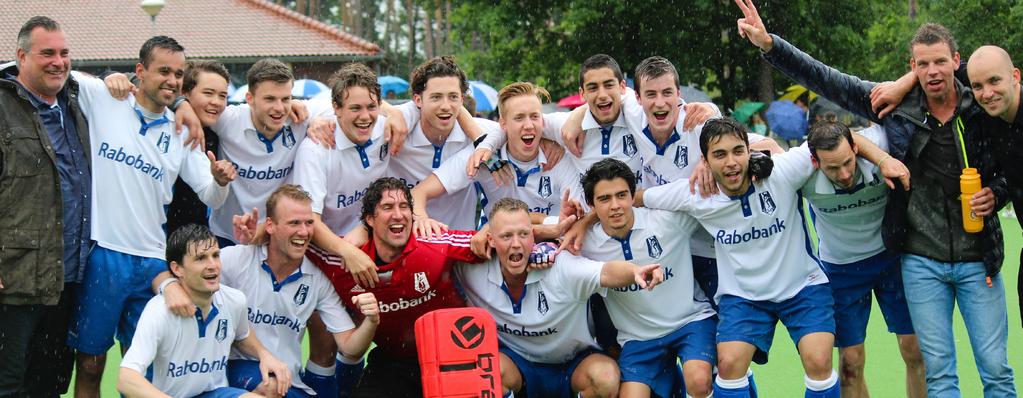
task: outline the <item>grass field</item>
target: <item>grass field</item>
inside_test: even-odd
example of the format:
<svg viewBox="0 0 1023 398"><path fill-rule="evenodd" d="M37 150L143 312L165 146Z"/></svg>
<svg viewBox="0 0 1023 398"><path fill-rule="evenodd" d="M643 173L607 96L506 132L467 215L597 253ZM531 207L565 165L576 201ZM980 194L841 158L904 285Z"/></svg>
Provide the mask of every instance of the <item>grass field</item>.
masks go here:
<svg viewBox="0 0 1023 398"><path fill-rule="evenodd" d="M905 391L904 368L895 337L889 334L875 303L870 323L868 327L866 377L872 397L903 397ZM771 362L764 366L753 366L761 397L798 397L803 395L804 389L802 367L791 340L782 326L775 333L775 340L770 354ZM1016 220L1003 218L1002 224L1006 241L1006 259L1002 274L1004 278L1009 316L1009 364L1018 371L1023 368L1023 340L1016 288L1020 249L1023 244L1020 228ZM964 397L982 397L982 389L963 322L957 311L954 328L961 389ZM116 375L120 357L119 349L116 345L109 353L102 389L102 397L116 397ZM1022 385L1017 374L1017 390Z"/></svg>

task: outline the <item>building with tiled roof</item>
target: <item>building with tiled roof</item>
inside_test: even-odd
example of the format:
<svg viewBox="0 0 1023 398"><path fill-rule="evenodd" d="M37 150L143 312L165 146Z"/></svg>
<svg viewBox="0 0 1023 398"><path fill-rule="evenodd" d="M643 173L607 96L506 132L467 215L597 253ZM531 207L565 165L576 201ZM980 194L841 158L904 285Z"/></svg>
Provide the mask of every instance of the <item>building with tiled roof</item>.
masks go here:
<svg viewBox="0 0 1023 398"><path fill-rule="evenodd" d="M380 49L377 45L285 8L263 0L167 0L165 6L153 22L136 1L114 0L19 0L6 3L0 16L0 26L6 26L7 38L0 41L0 62L15 59L17 29L32 16L45 15L57 20L66 34L71 52L73 67L85 70L131 70L137 62L139 47L154 34L171 36L183 45L189 58L219 59L228 66L237 83L252 63L263 57L275 57L292 65L298 78L306 77L324 81L341 63L355 61L373 63L380 58Z"/></svg>

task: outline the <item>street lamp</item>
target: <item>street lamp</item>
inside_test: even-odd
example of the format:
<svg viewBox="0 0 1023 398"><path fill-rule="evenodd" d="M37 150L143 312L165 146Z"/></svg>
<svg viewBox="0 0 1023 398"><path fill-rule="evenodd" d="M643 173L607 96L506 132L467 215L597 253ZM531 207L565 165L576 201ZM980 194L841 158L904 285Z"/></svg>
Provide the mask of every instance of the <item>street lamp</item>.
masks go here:
<svg viewBox="0 0 1023 398"><path fill-rule="evenodd" d="M157 35L156 34L156 18L167 2L164 0L142 0L140 3L141 8L151 17L152 24L153 36Z"/></svg>

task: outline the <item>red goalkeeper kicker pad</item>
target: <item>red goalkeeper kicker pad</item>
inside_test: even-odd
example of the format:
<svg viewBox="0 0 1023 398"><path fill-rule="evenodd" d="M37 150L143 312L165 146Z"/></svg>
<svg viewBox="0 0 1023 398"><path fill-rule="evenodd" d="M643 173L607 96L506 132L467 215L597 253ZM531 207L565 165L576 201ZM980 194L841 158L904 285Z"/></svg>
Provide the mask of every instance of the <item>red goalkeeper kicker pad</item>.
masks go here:
<svg viewBox="0 0 1023 398"><path fill-rule="evenodd" d="M497 332L495 321L485 310L478 308L451 308L432 311L419 318L415 323L415 333L422 378L424 397L471 397L494 398L501 397L502 389L499 365Z"/></svg>

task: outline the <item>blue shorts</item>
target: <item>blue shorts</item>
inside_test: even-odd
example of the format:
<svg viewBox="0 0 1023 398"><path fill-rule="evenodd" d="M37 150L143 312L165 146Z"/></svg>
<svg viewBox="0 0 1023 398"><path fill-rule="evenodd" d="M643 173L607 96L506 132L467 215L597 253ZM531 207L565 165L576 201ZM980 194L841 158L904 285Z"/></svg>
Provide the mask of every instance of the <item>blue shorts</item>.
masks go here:
<svg viewBox="0 0 1023 398"><path fill-rule="evenodd" d="M867 324L870 316L872 299L871 290L877 298L878 304L888 326L888 332L899 334L914 334L902 281L900 257L886 251L865 259L847 264L838 264L824 263L824 269L829 279L833 291L836 326L835 347L847 347L862 344L865 340Z"/></svg>
<svg viewBox="0 0 1023 398"><path fill-rule="evenodd" d="M561 364L548 364L532 362L524 358L510 349L502 345L498 350L512 360L520 373L524 384L526 395L530 397L555 397L572 398L576 396L572 393L571 377L578 365L589 355L599 353L599 351L591 349L580 352L572 361Z"/></svg>
<svg viewBox="0 0 1023 398"><path fill-rule="evenodd" d="M766 364L777 321L781 321L787 329L792 340L797 346L800 339L809 334L818 332L835 333L834 301L829 284L819 284L805 287L795 296L781 302L753 301L730 295L722 295L719 304L720 310L717 337L717 342L741 341L754 345L758 350L753 359L757 364Z"/></svg>
<svg viewBox="0 0 1023 398"><path fill-rule="evenodd" d="M718 272L716 259L692 255L692 261L694 278L703 292L708 301L715 310L717 310L717 305L713 299L717 291L718 279Z"/></svg>
<svg viewBox="0 0 1023 398"><path fill-rule="evenodd" d="M678 372L677 359L681 359L682 363L693 360L705 361L712 365L716 365L716 353L715 336L717 325L716 316L689 323L677 330L659 338L645 341L632 340L625 343L618 361L622 375L621 382L638 382L649 386L654 393L661 397L671 397L673 392L680 392L683 385Z"/></svg>
<svg viewBox="0 0 1023 398"><path fill-rule="evenodd" d="M152 280L160 273L168 270L166 261L160 259L137 256L114 251L95 245L85 269L83 282L78 290L78 305L75 309L74 320L71 324L67 343L71 347L81 352L92 355L103 355L113 346L113 337L116 331L117 338L123 348L130 346L137 322L146 304L154 295L152 291Z"/></svg>
<svg viewBox="0 0 1023 398"><path fill-rule="evenodd" d="M262 378L258 361L237 359L239 360L229 360L227 370L228 382L230 386L248 391L252 391L259 387L262 382ZM287 398L308 398L311 396L303 390L292 386L284 397ZM292 375L293 378L297 378L301 375Z"/></svg>
<svg viewBox="0 0 1023 398"><path fill-rule="evenodd" d="M207 391L194 397L195 398L236 398L248 392L248 391L242 389L230 387L221 387L210 391Z"/></svg>

